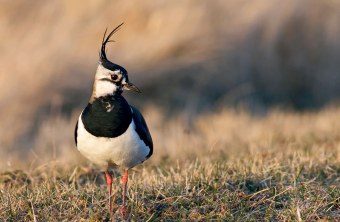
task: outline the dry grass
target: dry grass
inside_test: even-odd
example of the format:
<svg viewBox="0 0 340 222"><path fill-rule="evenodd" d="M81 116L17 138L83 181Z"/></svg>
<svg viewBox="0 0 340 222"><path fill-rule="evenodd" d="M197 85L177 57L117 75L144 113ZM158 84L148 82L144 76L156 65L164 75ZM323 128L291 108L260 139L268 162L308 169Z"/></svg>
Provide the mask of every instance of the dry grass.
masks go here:
<svg viewBox="0 0 340 222"><path fill-rule="evenodd" d="M254 117L244 112L226 110L218 113L200 117L187 124L183 116L168 122L153 108L144 110L155 140L155 155L143 165L133 170L130 177L128 196L129 217L133 221L167 221L178 220L201 221L213 220L222 221L313 221L321 219L332 221L340 221L340 152L340 125L339 121L340 109L327 109L319 112L302 114L275 111L265 117ZM0 192L0 214L3 221L33 221L35 216L37 221L97 221L106 220L108 215L107 209L106 190L103 173L86 162L64 164L62 160L65 156L55 155L56 161L37 166L33 164L24 170L11 170L1 174ZM117 180L114 184L115 197L114 202L119 205L121 198L120 175L116 173Z"/></svg>
<svg viewBox="0 0 340 222"><path fill-rule="evenodd" d="M147 163L134 170L130 178L129 203L131 220L167 221L176 220L214 220L246 221L264 220L309 221L321 219L340 221L339 194L340 108L330 108L315 112L297 113L286 111L268 111L274 105L298 108L321 107L339 100L340 90L339 63L340 3L336 1L302 0L273 1L221 0L212 2L192 0L179 2L165 1L156 4L137 1L46 1L2 1L0 9L0 102L1 107L0 118L0 221L61 221L102 220L107 217L104 180L102 173L80 156L73 143L73 132L76 119L90 96L92 80L97 63L99 43L105 27L111 28L123 21L127 24L115 37L116 43L110 46L108 54L112 61L122 65L129 71L131 80L143 90L141 97L125 93L130 102L143 110L155 141L155 153ZM253 116L242 110L223 110L229 106L246 108L260 116ZM114 187L117 194L121 191L118 181ZM120 195L116 195L115 203L121 203Z"/></svg>
<svg viewBox="0 0 340 222"><path fill-rule="evenodd" d="M220 106L246 104L251 110L260 111L275 103L283 104L299 108L318 107L340 96L339 86L340 26L340 1L301 0L273 1L217 0L212 2L189 0L180 2L166 1L155 3L99 0L95 2L76 0L71 2L67 0L49 1L38 0L33 3L29 1L1 1L0 13L0 106L5 108L0 111L0 159L2 163L14 154L7 155L9 151L16 150L21 154L33 147L37 132L48 118L55 115L54 110L60 110L64 116L71 116L74 111L83 107L90 96L92 82L98 59L98 49L105 27L112 28L124 21L125 25L114 37L116 43L109 46L108 55L111 60L122 65L129 71L131 80L143 90L144 96L132 96L134 103L142 106L147 102L162 106L165 112L183 111L193 113L205 111L211 107Z"/></svg>

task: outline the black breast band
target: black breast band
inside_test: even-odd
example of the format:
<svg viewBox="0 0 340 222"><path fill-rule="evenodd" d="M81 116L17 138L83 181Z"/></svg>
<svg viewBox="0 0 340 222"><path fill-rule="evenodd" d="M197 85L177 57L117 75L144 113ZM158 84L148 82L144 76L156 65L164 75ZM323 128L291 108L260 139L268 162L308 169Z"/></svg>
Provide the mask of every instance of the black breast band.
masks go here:
<svg viewBox="0 0 340 222"><path fill-rule="evenodd" d="M93 135L99 137L107 137L111 138L119 136L125 132L129 126L131 122L132 118L132 114L131 109L129 105L125 99L120 95L110 95L112 96L101 97L95 100L94 100L93 104L89 103L82 113L82 121L86 130Z"/></svg>

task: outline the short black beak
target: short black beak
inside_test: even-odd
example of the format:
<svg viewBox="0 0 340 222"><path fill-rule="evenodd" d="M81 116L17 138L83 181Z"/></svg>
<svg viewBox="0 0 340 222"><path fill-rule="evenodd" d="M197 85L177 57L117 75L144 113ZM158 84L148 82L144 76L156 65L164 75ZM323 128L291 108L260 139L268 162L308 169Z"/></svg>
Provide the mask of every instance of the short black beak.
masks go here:
<svg viewBox="0 0 340 222"><path fill-rule="evenodd" d="M141 91L133 84L129 82L124 85L124 89L136 91L135 92L141 93Z"/></svg>

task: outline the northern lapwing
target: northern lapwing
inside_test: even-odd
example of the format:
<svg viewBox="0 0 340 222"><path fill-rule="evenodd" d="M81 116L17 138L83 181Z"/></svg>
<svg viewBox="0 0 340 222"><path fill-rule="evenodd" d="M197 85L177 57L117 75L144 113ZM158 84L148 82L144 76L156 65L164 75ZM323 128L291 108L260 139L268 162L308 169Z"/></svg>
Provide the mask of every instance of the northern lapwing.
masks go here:
<svg viewBox="0 0 340 222"><path fill-rule="evenodd" d="M128 177L128 170L148 159L153 154L153 144L151 136L145 121L141 113L134 107L129 105L122 95L123 90L132 90L140 93L141 91L133 84L129 81L128 74L125 68L108 60L106 53L106 44L112 41L110 38L124 24L122 23L114 29L106 36L106 29L104 34L99 55L99 64L96 71L93 87L92 95L87 106L81 113L75 128L75 139L76 145L81 154L94 163L106 167L105 175L109 193L109 205L110 215L112 212L112 176L109 169L116 168L120 168L123 172L122 180L123 188L123 192L122 205L120 210L123 215L127 214L126 203L126 196Z"/></svg>

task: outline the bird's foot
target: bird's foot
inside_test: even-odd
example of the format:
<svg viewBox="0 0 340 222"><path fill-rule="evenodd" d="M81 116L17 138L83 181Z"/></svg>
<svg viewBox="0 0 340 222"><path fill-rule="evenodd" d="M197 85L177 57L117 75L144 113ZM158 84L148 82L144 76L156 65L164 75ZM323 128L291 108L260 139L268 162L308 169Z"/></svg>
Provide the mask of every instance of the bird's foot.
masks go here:
<svg viewBox="0 0 340 222"><path fill-rule="evenodd" d="M127 215L127 207L125 206L121 206L119 209L119 211L123 218L124 216L124 219Z"/></svg>

